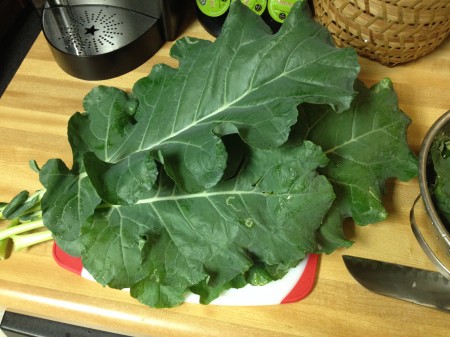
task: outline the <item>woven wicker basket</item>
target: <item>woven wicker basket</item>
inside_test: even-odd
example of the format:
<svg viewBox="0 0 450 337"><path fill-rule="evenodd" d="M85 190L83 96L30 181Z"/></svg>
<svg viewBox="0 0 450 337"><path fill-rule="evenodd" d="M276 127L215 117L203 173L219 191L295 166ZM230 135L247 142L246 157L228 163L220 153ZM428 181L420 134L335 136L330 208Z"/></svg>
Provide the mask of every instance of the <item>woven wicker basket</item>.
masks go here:
<svg viewBox="0 0 450 337"><path fill-rule="evenodd" d="M450 33L450 0L313 0L316 19L330 31L338 47L354 47L360 55L390 66L414 60L433 51Z"/></svg>

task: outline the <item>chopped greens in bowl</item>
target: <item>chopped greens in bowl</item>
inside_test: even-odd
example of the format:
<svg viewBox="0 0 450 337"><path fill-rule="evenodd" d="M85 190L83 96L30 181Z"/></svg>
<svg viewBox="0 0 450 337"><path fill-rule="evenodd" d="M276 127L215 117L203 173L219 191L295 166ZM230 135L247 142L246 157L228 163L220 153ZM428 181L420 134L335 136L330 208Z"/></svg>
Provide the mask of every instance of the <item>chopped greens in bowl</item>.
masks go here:
<svg viewBox="0 0 450 337"><path fill-rule="evenodd" d="M428 179L430 192L432 196L435 206L445 227L450 231L450 127L447 127L448 130L444 129L434 140L430 150L430 158Z"/></svg>

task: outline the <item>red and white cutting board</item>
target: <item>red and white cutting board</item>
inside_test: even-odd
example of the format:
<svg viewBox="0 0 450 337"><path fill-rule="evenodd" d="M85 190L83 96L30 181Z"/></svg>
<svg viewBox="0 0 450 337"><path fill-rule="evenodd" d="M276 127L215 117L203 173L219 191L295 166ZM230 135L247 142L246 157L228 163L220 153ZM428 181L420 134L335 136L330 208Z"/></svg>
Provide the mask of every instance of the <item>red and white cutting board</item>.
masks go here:
<svg viewBox="0 0 450 337"><path fill-rule="evenodd" d="M315 254L310 254L296 267L291 269L282 279L268 283L267 285L259 286L246 285L245 287L237 289L230 289L224 292L216 299L209 304L215 305L232 305L237 306L266 305L270 305L290 303L299 301L304 298L311 292L314 287L319 255ZM93 278L83 266L80 258L73 257L67 254L54 243L53 250L53 256L56 262L62 267L85 278L93 280ZM187 295L185 302L192 303L199 303L199 296L191 293Z"/></svg>

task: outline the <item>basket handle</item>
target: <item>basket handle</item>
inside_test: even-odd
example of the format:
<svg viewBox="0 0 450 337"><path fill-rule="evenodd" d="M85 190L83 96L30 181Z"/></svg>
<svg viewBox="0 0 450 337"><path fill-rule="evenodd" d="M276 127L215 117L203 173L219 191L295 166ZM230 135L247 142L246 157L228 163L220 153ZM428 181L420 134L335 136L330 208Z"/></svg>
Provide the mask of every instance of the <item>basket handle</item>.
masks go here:
<svg viewBox="0 0 450 337"><path fill-rule="evenodd" d="M414 213L417 203L421 197L420 193L415 200L413 205L410 211L410 221L412 230L419 244L427 256L443 276L450 280L450 270L444 265L436 254L432 250L426 241L419 228L416 222Z"/></svg>

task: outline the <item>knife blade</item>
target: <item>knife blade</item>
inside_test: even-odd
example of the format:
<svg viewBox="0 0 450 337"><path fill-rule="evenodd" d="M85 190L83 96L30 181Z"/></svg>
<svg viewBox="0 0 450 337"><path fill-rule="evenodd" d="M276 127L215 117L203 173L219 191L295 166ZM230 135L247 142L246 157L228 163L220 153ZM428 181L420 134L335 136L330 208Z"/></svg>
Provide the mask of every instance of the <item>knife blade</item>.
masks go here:
<svg viewBox="0 0 450 337"><path fill-rule="evenodd" d="M65 323L12 312L0 308L0 337L54 337L65 336L88 337L94 336L97 337L126 337L125 335L99 330L88 328L83 326L73 325Z"/></svg>
<svg viewBox="0 0 450 337"><path fill-rule="evenodd" d="M351 275L362 285L366 288L376 293L386 296L406 301L450 313L450 281L438 272L430 271L396 264L347 255L343 255L344 262Z"/></svg>

